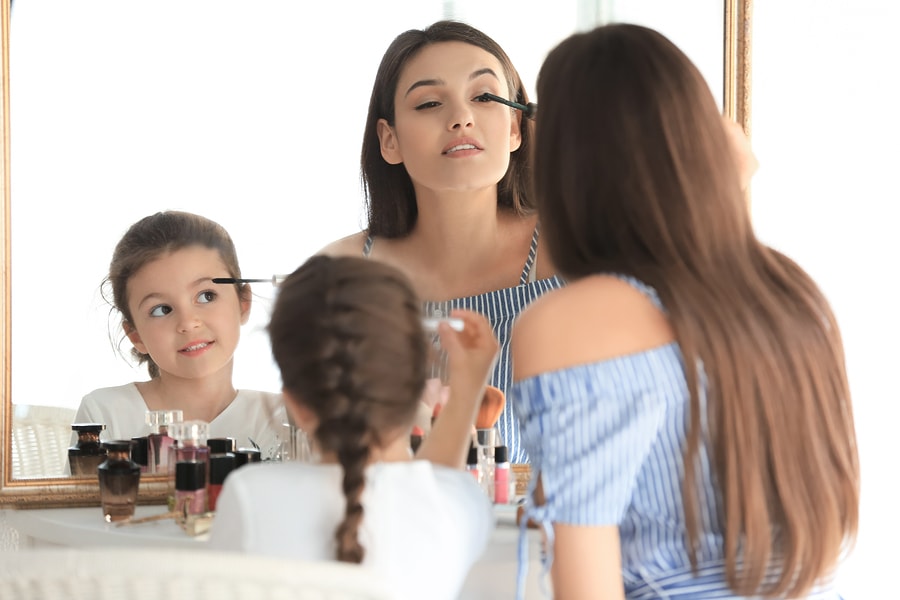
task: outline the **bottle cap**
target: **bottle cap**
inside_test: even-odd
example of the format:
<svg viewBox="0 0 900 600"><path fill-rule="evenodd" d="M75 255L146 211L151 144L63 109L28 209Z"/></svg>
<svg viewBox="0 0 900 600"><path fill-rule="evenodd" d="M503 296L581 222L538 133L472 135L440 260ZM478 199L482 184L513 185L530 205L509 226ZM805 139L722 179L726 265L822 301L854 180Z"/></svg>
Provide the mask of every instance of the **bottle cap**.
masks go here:
<svg viewBox="0 0 900 600"><path fill-rule="evenodd" d="M95 423L74 423L70 426L72 430L80 433L96 433L98 434L102 431L106 429L105 424Z"/></svg>
<svg viewBox="0 0 900 600"><path fill-rule="evenodd" d="M211 453L216 454L229 453L233 453L236 448L235 438L209 438L206 444L209 448Z"/></svg>
<svg viewBox="0 0 900 600"><path fill-rule="evenodd" d="M147 437L133 437L131 441L133 442L131 449L131 459L135 462L143 466L147 466L149 463L149 441Z"/></svg>
<svg viewBox="0 0 900 600"><path fill-rule="evenodd" d="M206 484L206 463L199 461L180 461L176 463L175 474L175 489L181 491L190 491L205 488Z"/></svg>
<svg viewBox="0 0 900 600"><path fill-rule="evenodd" d="M192 442L193 445L206 446L209 438L209 423L201 420L188 420L174 423L169 426L168 435L175 439L181 444L185 442Z"/></svg>
<svg viewBox="0 0 900 600"><path fill-rule="evenodd" d="M210 456L209 460L210 472L209 477L211 485L221 485L224 481L226 477L236 467L235 455L231 453L218 453Z"/></svg>
<svg viewBox="0 0 900 600"><path fill-rule="evenodd" d="M183 410L160 410L152 411L146 411L145 419L146 424L150 426L153 433L159 433L161 427L167 427L175 423L183 420Z"/></svg>
<svg viewBox="0 0 900 600"><path fill-rule="evenodd" d="M508 463L508 448L503 445L494 447L494 463Z"/></svg>
<svg viewBox="0 0 900 600"><path fill-rule="evenodd" d="M467 465L473 466L478 464L478 451L477 447L470 445L467 458Z"/></svg>
<svg viewBox="0 0 900 600"><path fill-rule="evenodd" d="M259 462L261 461L261 454L259 450L252 448L240 448L234 452L235 460L235 469L248 463Z"/></svg>

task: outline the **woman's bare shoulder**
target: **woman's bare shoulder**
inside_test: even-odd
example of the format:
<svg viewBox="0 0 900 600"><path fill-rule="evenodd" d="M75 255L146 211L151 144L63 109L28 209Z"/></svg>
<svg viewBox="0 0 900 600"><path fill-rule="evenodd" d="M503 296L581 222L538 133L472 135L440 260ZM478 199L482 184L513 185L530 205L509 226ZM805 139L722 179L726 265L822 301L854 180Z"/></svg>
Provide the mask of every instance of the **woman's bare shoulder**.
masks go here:
<svg viewBox="0 0 900 600"><path fill-rule="evenodd" d="M316 253L320 255L337 256L362 256L365 242L367 235L367 231L360 231L329 243Z"/></svg>

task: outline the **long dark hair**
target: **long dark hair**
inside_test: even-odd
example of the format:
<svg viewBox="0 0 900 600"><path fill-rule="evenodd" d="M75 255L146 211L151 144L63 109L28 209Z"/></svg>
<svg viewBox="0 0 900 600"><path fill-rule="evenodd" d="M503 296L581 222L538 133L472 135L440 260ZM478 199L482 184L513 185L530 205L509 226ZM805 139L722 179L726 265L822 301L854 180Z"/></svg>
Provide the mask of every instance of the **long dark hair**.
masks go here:
<svg viewBox="0 0 900 600"><path fill-rule="evenodd" d="M412 181L403 164L390 165L382 158L377 128L378 119L384 119L393 126L395 115L395 95L399 79L405 65L425 47L434 43L459 41L481 48L493 55L502 65L511 98L523 104L528 102L528 97L518 73L502 47L481 31L465 23L454 21L439 21L424 29L411 29L397 36L384 54L376 75L370 99L361 156L361 176L368 216L368 231L371 236L401 237L410 232L417 219L417 205ZM530 191L531 181L530 156L534 125L530 119L522 118L521 123L521 143L519 148L511 154L509 168L498 186L498 205L509 207L523 215L531 213L534 207Z"/></svg>
<svg viewBox="0 0 900 600"><path fill-rule="evenodd" d="M739 595L800 596L833 568L846 544L854 539L858 525L859 465L842 344L836 320L821 290L795 262L757 240L717 106L700 72L680 50L658 32L634 25L610 25L568 38L549 54L539 74L537 89L540 102L535 153L535 185L543 238L558 270L573 280L599 272L627 273L653 286L659 292L684 357L691 399L683 492L692 563L700 530L697 483L702 421L697 364L702 364L708 379L708 418L718 491L722 499L728 584ZM781 568L777 582L763 585L770 564Z"/></svg>
<svg viewBox="0 0 900 600"><path fill-rule="evenodd" d="M390 436L401 434L413 421L425 383L427 347L421 319L421 305L409 281L401 272L385 264L357 257L313 256L281 284L268 328L273 354L289 397L313 412L318 420L315 438L322 452L334 452L343 469L343 489L346 499L345 517L335 533L338 560L360 563L365 553L357 534L364 512L360 500L365 483L364 472L372 447L387 444Z"/></svg>

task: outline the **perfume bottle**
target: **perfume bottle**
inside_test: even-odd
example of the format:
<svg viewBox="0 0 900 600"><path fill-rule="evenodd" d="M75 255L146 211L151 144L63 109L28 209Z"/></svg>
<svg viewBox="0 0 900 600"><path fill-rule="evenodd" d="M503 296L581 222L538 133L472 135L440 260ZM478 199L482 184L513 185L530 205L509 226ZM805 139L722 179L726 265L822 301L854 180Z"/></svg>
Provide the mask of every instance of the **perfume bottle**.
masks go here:
<svg viewBox="0 0 900 600"><path fill-rule="evenodd" d="M207 444L209 437L209 423L201 420L191 420L174 423L169 426L169 434L174 440L169 448L168 468L169 472L168 501L171 510L175 505L176 475L176 466L178 462L192 461L202 464L203 470L204 504L205 502L205 491L208 480L208 474L210 450Z"/></svg>
<svg viewBox="0 0 900 600"><path fill-rule="evenodd" d="M138 493L141 469L139 465L130 458L131 449L133 442L129 440L116 440L103 443L107 453L106 460L99 465L97 470L100 492L100 500L104 518L107 522L127 520L133 516Z"/></svg>
<svg viewBox="0 0 900 600"><path fill-rule="evenodd" d="M235 469L235 455L229 451L225 453L215 453L210 455L209 464L208 506L210 511L215 511L218 497L220 493L225 480L229 473Z"/></svg>
<svg viewBox="0 0 900 600"><path fill-rule="evenodd" d="M180 524L192 515L200 515L207 512L207 465L206 461L184 460L175 462L174 476L175 480L174 491L174 510L177 514L176 519Z"/></svg>
<svg viewBox="0 0 900 600"><path fill-rule="evenodd" d="M467 458L466 471L472 475L476 483L482 486L482 470L479 461L478 448L471 444L468 453Z"/></svg>
<svg viewBox="0 0 900 600"><path fill-rule="evenodd" d="M171 425L177 422L181 422L183 418L183 410L158 410L156 411L147 411L145 418L146 422L150 427L150 432L148 436L150 447L148 460L150 473L165 474L169 472L168 466L169 450L174 441L169 432Z"/></svg>
<svg viewBox="0 0 900 600"><path fill-rule="evenodd" d="M68 458L71 475L76 476L85 476L96 477L98 465L105 460L107 451L100 442L100 434L105 428L105 424L91 423L76 423L71 425L72 430L76 432L78 437L76 444L68 449Z"/></svg>
<svg viewBox="0 0 900 600"><path fill-rule="evenodd" d="M214 454L233 453L236 449L236 442L234 438L226 437L224 438L209 438L207 442L211 455Z"/></svg>

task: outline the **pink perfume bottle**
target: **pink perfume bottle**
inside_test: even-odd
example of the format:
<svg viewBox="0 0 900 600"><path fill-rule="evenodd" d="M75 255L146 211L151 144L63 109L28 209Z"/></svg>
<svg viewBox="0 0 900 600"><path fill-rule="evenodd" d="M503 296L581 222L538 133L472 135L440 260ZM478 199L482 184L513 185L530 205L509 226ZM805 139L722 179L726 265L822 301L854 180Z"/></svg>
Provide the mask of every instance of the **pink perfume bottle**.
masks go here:
<svg viewBox="0 0 900 600"><path fill-rule="evenodd" d="M494 448L494 503L499 504L508 504L510 501L510 464L508 461L508 447L501 445Z"/></svg>
<svg viewBox="0 0 900 600"><path fill-rule="evenodd" d="M229 473L235 469L235 455L229 451L225 453L216 453L210 455L208 494L208 507L210 511L215 511L218 497L220 493L225 480Z"/></svg>
<svg viewBox="0 0 900 600"><path fill-rule="evenodd" d="M138 494L141 470L139 465L130 458L132 440L115 440L102 444L107 451L106 460L99 465L97 470L100 492L100 500L104 518L107 522L127 520L134 515L136 501Z"/></svg>
<svg viewBox="0 0 900 600"><path fill-rule="evenodd" d="M201 420L190 420L173 423L169 428L169 433L174 440L169 449L168 465L169 469L169 486L168 503L171 509L175 504L176 474L176 465L180 462L191 461L201 463L203 467L203 475L204 499L208 476L210 450L206 443L209 438L209 423Z"/></svg>
<svg viewBox="0 0 900 600"><path fill-rule="evenodd" d="M147 411L145 419L150 428L150 432L147 437L149 441L149 454L148 458L149 466L148 470L150 473L165 474L169 472L168 466L169 450L174 441L169 432L170 427L177 422L181 422L183 418L183 412L179 410L160 410L156 411Z"/></svg>
<svg viewBox="0 0 900 600"><path fill-rule="evenodd" d="M84 476L97 477L97 467L106 459L107 452L100 442L100 434L105 428L105 424L91 423L76 423L71 425L72 430L76 432L78 437L76 444L68 449L68 458L71 475L76 476Z"/></svg>

